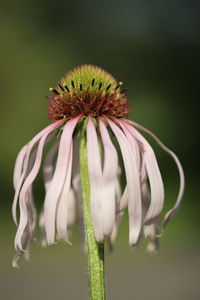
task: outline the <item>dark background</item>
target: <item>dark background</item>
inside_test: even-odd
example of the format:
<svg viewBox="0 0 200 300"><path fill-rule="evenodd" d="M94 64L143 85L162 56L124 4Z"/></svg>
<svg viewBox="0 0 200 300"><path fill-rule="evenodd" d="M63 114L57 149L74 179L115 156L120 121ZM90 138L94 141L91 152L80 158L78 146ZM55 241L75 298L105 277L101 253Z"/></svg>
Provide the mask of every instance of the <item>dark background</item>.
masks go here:
<svg viewBox="0 0 200 300"><path fill-rule="evenodd" d="M75 228L72 238L73 247L61 244L43 249L36 244L32 248L30 263L23 263L19 270L13 269L10 264L14 253L13 246L15 227L11 218L11 206L13 197L12 172L17 152L27 142L41 129L49 123L47 116L47 104L48 88L55 85L58 80L65 72L78 65L86 63L94 64L104 68L125 84L128 89L128 95L131 108L130 119L137 121L155 132L179 157L185 169L186 181L186 190L181 210L169 225L161 239L161 249L157 256L149 257L145 252L145 242L136 251L131 251L128 245L128 229L126 216L121 226L114 253L106 256L106 281L109 299L138 299L167 299L196 300L200 298L199 275L200 264L199 213L200 205L197 196L199 184L199 168L198 164L199 146L199 115L200 23L200 2L179 0L157 1L104 1L32 1L1 1L0 18L0 34L1 38L0 53L1 150L0 161L1 172L0 237L0 291L2 299L61 299L87 299L87 281L85 256L81 248L78 228ZM172 205L178 191L178 174L174 163L152 142L158 158L165 183L166 195L166 209ZM36 201L40 207L43 198L43 190L41 180L37 180L35 187Z"/></svg>

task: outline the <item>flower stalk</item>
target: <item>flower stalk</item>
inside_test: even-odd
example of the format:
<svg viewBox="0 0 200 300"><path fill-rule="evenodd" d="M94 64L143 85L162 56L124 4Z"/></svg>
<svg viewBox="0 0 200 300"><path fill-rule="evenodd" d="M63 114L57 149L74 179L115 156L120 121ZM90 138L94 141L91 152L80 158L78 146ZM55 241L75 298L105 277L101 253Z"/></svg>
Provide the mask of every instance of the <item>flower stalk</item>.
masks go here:
<svg viewBox="0 0 200 300"><path fill-rule="evenodd" d="M90 187L88 169L87 153L86 132L87 120L84 120L83 126L82 126L80 134L80 169L81 180L82 190L83 204L84 222L86 242L86 248L88 260L88 274L89 296L89 300L105 300L105 293L104 270L104 243L98 243L95 238L92 220L90 209Z"/></svg>

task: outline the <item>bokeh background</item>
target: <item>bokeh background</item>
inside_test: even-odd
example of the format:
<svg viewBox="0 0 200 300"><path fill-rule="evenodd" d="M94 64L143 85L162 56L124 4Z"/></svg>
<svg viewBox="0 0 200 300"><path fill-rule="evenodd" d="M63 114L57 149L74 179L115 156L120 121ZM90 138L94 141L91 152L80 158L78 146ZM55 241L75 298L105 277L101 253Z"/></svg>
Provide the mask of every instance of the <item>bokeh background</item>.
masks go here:
<svg viewBox="0 0 200 300"><path fill-rule="evenodd" d="M197 163L199 152L199 109L200 31L200 2L191 0L145 1L134 0L114 1L33 0L17 0L15 1L1 1L0 18L0 74L1 136L0 175L1 179L0 224L0 296L4 300L61 299L87 299L87 281L86 258L81 248L79 230L75 227L71 239L73 246L61 244L43 249L37 244L33 244L30 262L22 262L20 270L12 268L11 263L14 254L13 243L15 227L11 218L11 207L13 195L12 178L12 170L17 153L24 144L49 122L47 116L47 104L48 88L55 85L57 81L65 72L78 65L85 63L91 63L102 67L110 72L127 87L131 110L130 118L144 125L153 131L170 147L177 153L184 166L186 178L186 191L181 209L169 225L161 239L160 253L155 256L148 256L145 252L145 241L138 248L133 250L128 247L128 229L126 216L121 225L114 252L106 255L106 282L108 298L118 300L168 299L195 300L200 299L199 271L200 267L199 211L200 207L197 195L199 186L199 167ZM165 211L172 206L178 191L178 173L172 160L152 142L158 157L165 184L166 194L166 204ZM40 178L35 185L36 202L40 208L44 194Z"/></svg>

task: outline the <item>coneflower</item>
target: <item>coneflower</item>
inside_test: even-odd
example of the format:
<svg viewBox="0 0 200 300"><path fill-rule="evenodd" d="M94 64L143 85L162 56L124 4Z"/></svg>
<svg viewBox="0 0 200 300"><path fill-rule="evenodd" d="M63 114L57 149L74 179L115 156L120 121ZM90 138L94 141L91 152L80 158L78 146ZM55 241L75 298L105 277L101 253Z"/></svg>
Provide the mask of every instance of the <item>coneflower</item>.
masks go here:
<svg viewBox="0 0 200 300"><path fill-rule="evenodd" d="M184 175L181 164L175 154L170 150L152 133L147 129L136 123L131 121L126 118L129 111L128 100L120 82L116 81L110 74L98 67L90 65L83 65L67 73L59 82L56 88L50 89L52 93L49 99L48 115L52 123L40 132L19 151L14 170L14 181L15 195L13 205L13 218L18 227L15 239L15 248L17 252L12 264L16 267L20 256L28 250L32 239L36 221L36 215L32 191L32 185L41 167L44 146L51 141L51 145L43 164L44 180L46 194L39 222L43 236L43 243L53 244L56 239L69 241L69 231L75 217L76 206L83 207L84 224L87 249L90 293L90 300L105 299L104 282L104 245L105 239L113 243L119 222L124 210L128 208L129 222L129 242L131 246L136 244L142 236L150 238L150 244L148 248L151 252L156 249L158 235L161 228L166 225L179 207L184 192ZM144 131L150 134L158 143L176 162L180 176L180 184L179 193L174 207L167 213L161 226L159 218L164 202L164 191L163 182L154 152L149 144L137 129ZM125 171L126 184L122 195L120 184L120 168ZM120 150L124 166L121 168L118 156ZM20 213L19 223L17 219L17 206L18 202Z"/></svg>

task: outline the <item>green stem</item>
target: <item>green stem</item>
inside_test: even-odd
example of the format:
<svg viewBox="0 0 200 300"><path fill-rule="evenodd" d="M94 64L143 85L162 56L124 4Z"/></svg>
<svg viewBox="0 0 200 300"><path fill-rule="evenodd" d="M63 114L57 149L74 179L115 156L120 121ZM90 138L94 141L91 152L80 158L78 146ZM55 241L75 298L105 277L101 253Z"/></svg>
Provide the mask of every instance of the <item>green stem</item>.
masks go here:
<svg viewBox="0 0 200 300"><path fill-rule="evenodd" d="M82 189L83 203L84 221L86 241L87 246L88 264L88 272L89 294L89 300L105 300L105 295L104 272L104 245L102 242L101 244L97 243L94 234L92 219L90 211L90 187L88 169L86 137L86 130L87 120L85 120L82 127L81 131L80 142L80 169Z"/></svg>

